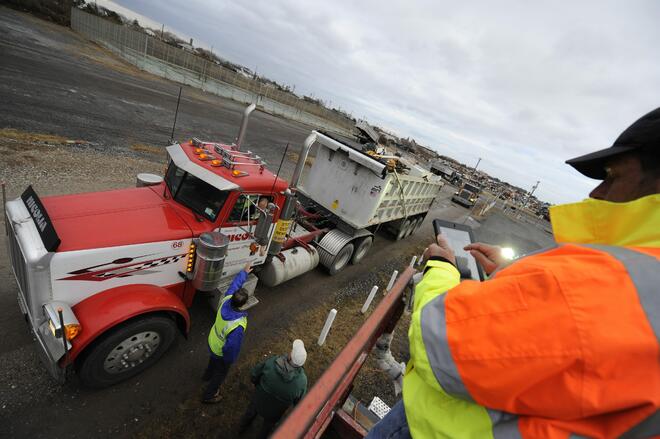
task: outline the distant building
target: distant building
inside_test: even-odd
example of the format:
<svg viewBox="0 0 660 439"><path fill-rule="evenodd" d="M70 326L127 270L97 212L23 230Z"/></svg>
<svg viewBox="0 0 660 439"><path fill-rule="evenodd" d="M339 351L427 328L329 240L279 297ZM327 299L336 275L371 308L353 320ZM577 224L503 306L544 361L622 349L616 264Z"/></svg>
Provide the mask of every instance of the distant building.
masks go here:
<svg viewBox="0 0 660 439"><path fill-rule="evenodd" d="M195 52L195 49L193 45L193 39L191 38L189 43L181 43L180 42L179 47L188 52L193 53Z"/></svg>

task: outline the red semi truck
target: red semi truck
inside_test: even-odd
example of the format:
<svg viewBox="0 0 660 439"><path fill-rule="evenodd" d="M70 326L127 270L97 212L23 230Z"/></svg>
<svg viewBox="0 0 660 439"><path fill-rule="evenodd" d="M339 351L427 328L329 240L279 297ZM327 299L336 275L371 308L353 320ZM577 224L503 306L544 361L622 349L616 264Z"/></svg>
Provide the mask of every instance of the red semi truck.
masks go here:
<svg viewBox="0 0 660 439"><path fill-rule="evenodd" d="M270 287L322 265L333 275L350 263L359 263L371 246L376 227L387 227L401 240L418 228L443 184L426 177L398 174L385 164L329 136L313 131L303 145L291 184L271 173L259 157L240 148L252 105L246 110L236 143L226 144L194 139L167 147L168 165L165 176L141 175L135 188L39 198L30 186L20 198L5 203L5 220L11 264L17 281L19 305L39 344L44 362L54 377L64 379L67 369L75 369L83 383L96 388L111 385L145 370L165 353L179 332L187 334L190 323L188 308L197 292L206 292L215 308L223 289L248 261L256 268L257 276L251 275L246 285L250 296L247 308L259 302L253 294L258 281ZM314 143L319 145L315 161L302 183L306 157Z"/></svg>

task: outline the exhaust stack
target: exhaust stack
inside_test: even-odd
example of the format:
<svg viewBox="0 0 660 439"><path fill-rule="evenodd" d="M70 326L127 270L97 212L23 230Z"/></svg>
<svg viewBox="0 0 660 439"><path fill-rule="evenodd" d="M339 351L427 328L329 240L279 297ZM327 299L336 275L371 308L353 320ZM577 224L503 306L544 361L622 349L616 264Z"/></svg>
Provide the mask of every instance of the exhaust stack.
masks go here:
<svg viewBox="0 0 660 439"><path fill-rule="evenodd" d="M256 104L252 103L252 104L245 108L239 132L235 143L236 147L236 150L240 150L242 143L244 139L247 127L250 114L256 109Z"/></svg>
<svg viewBox="0 0 660 439"><path fill-rule="evenodd" d="M318 133L314 130L306 139L304 143L300 152L298 161L292 178L290 187L297 190L300 179L302 175L306 159L313 144L318 138Z"/></svg>

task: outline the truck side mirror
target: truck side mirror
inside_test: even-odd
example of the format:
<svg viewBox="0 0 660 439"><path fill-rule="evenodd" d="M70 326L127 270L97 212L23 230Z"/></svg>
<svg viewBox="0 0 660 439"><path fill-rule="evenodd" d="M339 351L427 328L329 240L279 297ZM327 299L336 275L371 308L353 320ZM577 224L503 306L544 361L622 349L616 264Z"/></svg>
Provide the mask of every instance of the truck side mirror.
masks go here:
<svg viewBox="0 0 660 439"><path fill-rule="evenodd" d="M255 240L258 245L267 245L269 240L270 234L270 230L273 220L273 218L276 207L275 203L269 203L265 211L259 211L259 218L258 218L254 233Z"/></svg>

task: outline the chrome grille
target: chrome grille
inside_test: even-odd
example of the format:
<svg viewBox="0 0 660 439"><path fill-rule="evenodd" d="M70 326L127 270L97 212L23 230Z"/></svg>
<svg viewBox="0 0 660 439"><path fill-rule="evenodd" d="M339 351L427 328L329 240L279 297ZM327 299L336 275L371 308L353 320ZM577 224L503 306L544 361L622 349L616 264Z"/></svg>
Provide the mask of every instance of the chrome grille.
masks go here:
<svg viewBox="0 0 660 439"><path fill-rule="evenodd" d="M26 262L9 219L5 215L5 220L8 225L8 230L9 254L11 263L20 291L29 308L29 302L27 268Z"/></svg>

